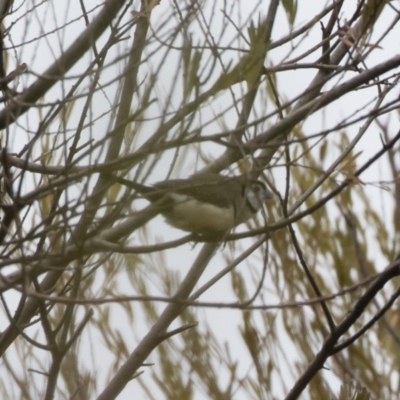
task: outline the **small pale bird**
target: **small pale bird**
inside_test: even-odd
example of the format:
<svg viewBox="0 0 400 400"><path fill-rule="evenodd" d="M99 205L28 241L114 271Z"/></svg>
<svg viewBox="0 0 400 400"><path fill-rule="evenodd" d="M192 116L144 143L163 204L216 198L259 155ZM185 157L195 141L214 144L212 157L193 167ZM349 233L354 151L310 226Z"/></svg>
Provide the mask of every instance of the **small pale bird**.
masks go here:
<svg viewBox="0 0 400 400"><path fill-rule="evenodd" d="M167 199L160 212L166 217L167 223L179 229L197 234L212 235L225 232L255 216L262 206L264 201L273 197L272 193L267 189L265 184L259 180L249 180L246 176L234 177L228 177L213 173L206 173L193 176L187 179L177 179L156 183L152 188L123 178L113 176L112 180L138 191L149 201L153 202L163 199Z"/></svg>

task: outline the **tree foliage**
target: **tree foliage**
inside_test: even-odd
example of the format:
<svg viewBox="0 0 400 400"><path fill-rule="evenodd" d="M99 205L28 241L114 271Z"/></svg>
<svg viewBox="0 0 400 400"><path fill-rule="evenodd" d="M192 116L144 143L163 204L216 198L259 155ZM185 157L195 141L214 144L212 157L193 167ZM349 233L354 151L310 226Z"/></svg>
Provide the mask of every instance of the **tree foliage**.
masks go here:
<svg viewBox="0 0 400 400"><path fill-rule="evenodd" d="M399 169L398 87L400 58L396 51L400 12L397 2L386 0L330 0L326 2L182 0L114 0L69 2L16 0L0 2L2 25L0 83L3 94L0 113L1 141L1 227L0 290L2 304L0 346L0 392L2 398L87 399L141 398L146 399L397 399L399 390L398 266L400 198ZM114 175L143 184L206 172L230 175L249 174L265 181L276 197L255 219L229 232L220 240L180 232L166 225L155 205L148 204L136 191L113 180Z"/></svg>

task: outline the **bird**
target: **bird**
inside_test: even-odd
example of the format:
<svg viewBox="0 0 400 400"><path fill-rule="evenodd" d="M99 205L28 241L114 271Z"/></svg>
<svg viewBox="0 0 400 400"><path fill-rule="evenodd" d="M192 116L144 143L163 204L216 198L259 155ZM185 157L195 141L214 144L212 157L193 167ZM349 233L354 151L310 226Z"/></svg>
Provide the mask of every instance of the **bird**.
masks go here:
<svg viewBox="0 0 400 400"><path fill-rule="evenodd" d="M178 229L200 235L217 235L228 231L255 216L262 207L265 200L274 198L272 194L261 180L251 180L244 175L237 177L229 177L216 173L203 173L184 179L176 179L159 182L150 187L130 180L113 175L112 180L137 191L145 198L152 203L164 199L160 211L168 224Z"/></svg>

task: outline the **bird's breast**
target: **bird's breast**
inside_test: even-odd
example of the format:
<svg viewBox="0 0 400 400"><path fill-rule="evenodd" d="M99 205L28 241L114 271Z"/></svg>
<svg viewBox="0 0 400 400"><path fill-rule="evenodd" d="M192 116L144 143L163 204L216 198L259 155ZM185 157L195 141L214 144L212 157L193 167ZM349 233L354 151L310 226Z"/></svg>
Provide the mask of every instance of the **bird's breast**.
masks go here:
<svg viewBox="0 0 400 400"><path fill-rule="evenodd" d="M214 233L229 230L234 226L235 218L233 206L229 207L222 207L216 206L210 203L199 201L188 196L174 193L172 197L175 203L168 211L163 213L168 223L176 228L187 231L197 233Z"/></svg>

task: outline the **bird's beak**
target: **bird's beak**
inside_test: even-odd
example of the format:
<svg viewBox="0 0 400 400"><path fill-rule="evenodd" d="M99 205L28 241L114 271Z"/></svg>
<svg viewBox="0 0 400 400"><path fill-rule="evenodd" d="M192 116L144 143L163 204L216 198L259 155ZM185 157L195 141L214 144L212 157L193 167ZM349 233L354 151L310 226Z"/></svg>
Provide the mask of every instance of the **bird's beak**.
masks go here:
<svg viewBox="0 0 400 400"><path fill-rule="evenodd" d="M265 189L265 190L263 194L263 199L264 201L269 200L275 199L274 198L274 196L272 192L266 188Z"/></svg>

